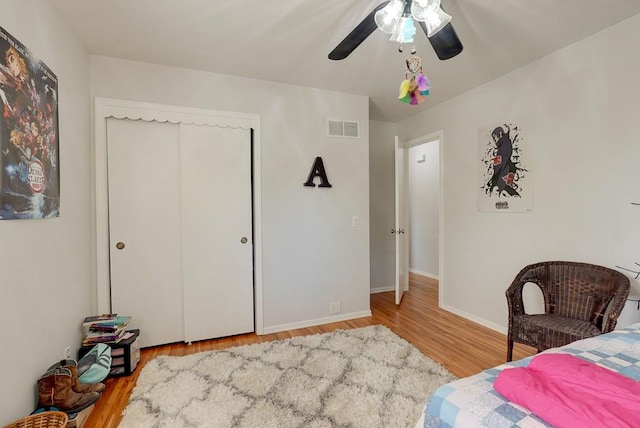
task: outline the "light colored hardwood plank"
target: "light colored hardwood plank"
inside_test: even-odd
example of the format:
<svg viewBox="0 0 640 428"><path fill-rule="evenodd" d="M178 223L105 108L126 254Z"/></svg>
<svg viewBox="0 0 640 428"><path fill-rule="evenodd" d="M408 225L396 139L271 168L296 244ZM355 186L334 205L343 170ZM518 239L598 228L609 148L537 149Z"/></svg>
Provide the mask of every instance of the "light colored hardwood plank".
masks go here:
<svg viewBox="0 0 640 428"><path fill-rule="evenodd" d="M381 324L386 326L421 350L424 354L441 364L458 377L470 376L488 368L504 363L506 359L506 336L447 311L438 308L438 281L411 272L410 277L410 288L399 306L395 305L393 291L371 295L372 316L358 319L260 336L249 334L196 342L191 345L178 343L146 348L141 351L141 360L133 375L105 380L106 388L86 423L84 428L117 428L121 420L121 414L124 409L141 370L147 362L160 355L182 356L193 353L282 339L303 335L326 333L338 329L349 329ZM514 351L514 360L534 355L535 349L516 344Z"/></svg>

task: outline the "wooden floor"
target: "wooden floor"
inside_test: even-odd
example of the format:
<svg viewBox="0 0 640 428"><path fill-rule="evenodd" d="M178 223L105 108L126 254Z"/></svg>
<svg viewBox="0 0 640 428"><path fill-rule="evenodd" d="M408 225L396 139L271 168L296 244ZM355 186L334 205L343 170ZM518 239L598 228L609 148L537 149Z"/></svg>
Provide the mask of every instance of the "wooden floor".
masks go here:
<svg viewBox="0 0 640 428"><path fill-rule="evenodd" d="M219 339L197 342L191 345L179 343L142 349L140 363L131 376L105 380L106 388L86 423L84 428L117 428L123 411L142 367L158 355L169 355L180 356L192 353L297 336L330 332L336 329L349 329L378 324L385 325L397 334L410 342L426 355L441 364L458 377L465 377L505 362L506 354L506 336L439 308L438 303L438 281L410 273L410 290L405 295L400 306L395 305L393 291L371 295L371 317L260 336L248 334ZM514 360L534 354L534 349L516 344L514 351Z"/></svg>

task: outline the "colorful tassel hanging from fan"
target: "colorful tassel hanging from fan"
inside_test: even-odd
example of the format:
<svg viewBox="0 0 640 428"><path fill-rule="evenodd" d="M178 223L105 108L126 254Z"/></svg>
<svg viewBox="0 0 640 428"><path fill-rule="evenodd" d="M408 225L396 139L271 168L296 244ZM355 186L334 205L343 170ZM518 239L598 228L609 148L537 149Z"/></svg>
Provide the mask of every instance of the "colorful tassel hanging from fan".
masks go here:
<svg viewBox="0 0 640 428"><path fill-rule="evenodd" d="M419 91L421 95L429 95L430 86L427 78L421 70L417 77L418 87Z"/></svg>
<svg viewBox="0 0 640 428"><path fill-rule="evenodd" d="M412 105L417 105L421 103L425 100L425 96L429 95L430 91L430 84L428 78L423 73L420 57L414 55L406 61L407 69L407 74L400 86L399 96L398 99L402 102Z"/></svg>
<svg viewBox="0 0 640 428"><path fill-rule="evenodd" d="M399 97L398 97L401 102L408 103L411 101L411 95L409 91L411 84L411 80L407 79L406 79L401 83L400 88Z"/></svg>

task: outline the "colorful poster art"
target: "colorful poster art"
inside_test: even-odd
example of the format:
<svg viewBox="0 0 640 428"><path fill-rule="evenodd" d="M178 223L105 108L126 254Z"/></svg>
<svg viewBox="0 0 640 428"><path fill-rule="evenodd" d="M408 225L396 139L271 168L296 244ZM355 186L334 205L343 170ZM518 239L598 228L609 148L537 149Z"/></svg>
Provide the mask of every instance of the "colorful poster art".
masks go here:
<svg viewBox="0 0 640 428"><path fill-rule="evenodd" d="M480 184L478 194L478 210L484 212L533 212L533 181L531 165L532 158L531 154L532 150L533 130L532 120L526 120L498 122L479 129L478 144L480 178Z"/></svg>
<svg viewBox="0 0 640 428"><path fill-rule="evenodd" d="M57 77L46 65L33 56L25 46L0 27L0 130L0 219L33 219L59 216L60 202L59 140L58 127Z"/></svg>

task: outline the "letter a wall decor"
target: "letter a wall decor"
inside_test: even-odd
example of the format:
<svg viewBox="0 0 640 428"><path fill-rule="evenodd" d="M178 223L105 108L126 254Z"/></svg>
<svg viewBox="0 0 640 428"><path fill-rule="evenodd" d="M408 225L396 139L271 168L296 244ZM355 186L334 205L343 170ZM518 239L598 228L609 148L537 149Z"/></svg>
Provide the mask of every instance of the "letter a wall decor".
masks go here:
<svg viewBox="0 0 640 428"><path fill-rule="evenodd" d="M320 157L316 157L306 182L305 181L304 186L311 187L315 187L314 178L319 176L320 180L318 187L331 188L332 186L329 182L327 177L322 158Z"/></svg>

